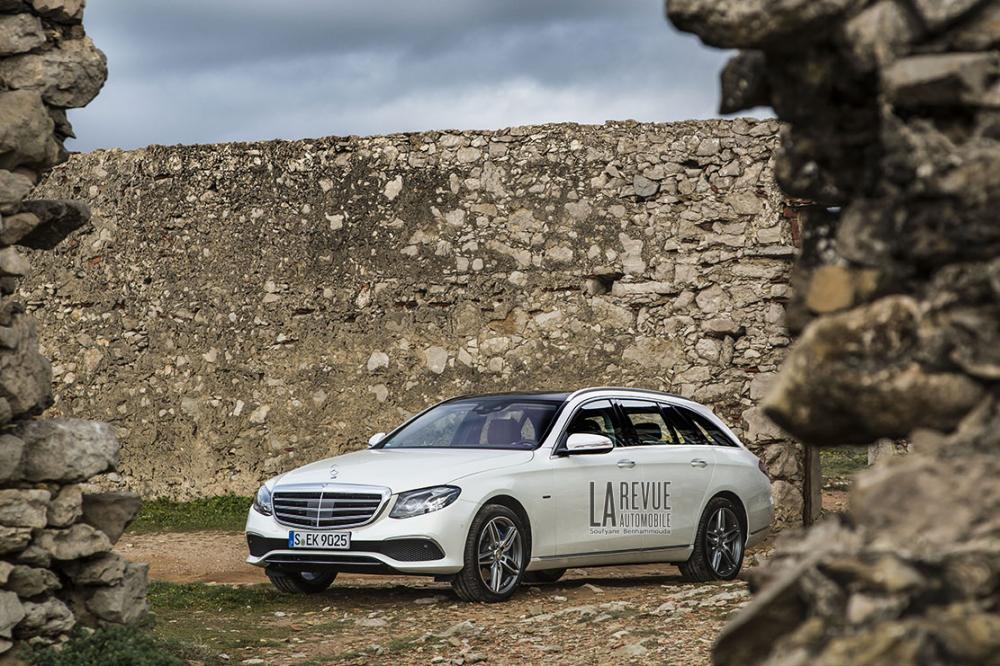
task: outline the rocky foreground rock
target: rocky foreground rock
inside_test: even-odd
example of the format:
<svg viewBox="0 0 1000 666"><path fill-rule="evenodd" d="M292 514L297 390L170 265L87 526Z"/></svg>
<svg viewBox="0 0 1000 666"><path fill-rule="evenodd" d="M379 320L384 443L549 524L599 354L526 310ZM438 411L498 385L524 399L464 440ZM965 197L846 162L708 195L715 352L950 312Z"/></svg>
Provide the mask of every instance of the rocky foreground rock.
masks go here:
<svg viewBox="0 0 1000 666"><path fill-rule="evenodd" d="M862 474L855 483L847 516L785 539L772 562L757 575L755 600L723 632L713 652L716 664L1000 664L1000 393L1000 143L1000 1L989 0L669 0L667 13L677 26L716 46L744 49L723 71L723 110L731 112L769 103L785 123L776 175L785 192L817 202L807 215L787 323L800 337L763 405L767 414L791 434L812 445L861 444L883 437L909 438L913 454Z"/></svg>
<svg viewBox="0 0 1000 666"><path fill-rule="evenodd" d="M105 57L84 34L82 24L83 0L0 0L0 583L0 655L9 651L17 640L45 644L63 641L77 624L131 623L145 614L146 566L128 563L109 551L139 507L135 496L103 493L87 483L94 476L116 469L119 443L108 424L71 419L34 420L52 401L50 364L39 352L35 322L12 296L31 267L15 246L49 251L71 232L89 222L89 209L73 201L26 200L44 172L67 158L62 142L73 134L65 109L87 105L99 91L107 75Z"/></svg>

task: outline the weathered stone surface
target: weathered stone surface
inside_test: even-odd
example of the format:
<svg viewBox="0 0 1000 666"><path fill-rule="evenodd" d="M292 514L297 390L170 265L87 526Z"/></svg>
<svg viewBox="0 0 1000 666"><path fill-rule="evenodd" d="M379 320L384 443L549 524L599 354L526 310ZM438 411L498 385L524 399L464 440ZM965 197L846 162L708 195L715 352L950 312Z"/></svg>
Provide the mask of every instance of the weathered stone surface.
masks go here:
<svg viewBox="0 0 1000 666"><path fill-rule="evenodd" d="M24 13L22 14L0 15L0 56L23 53L32 50L46 42L40 19L30 14Z"/></svg>
<svg viewBox="0 0 1000 666"><path fill-rule="evenodd" d="M817 32L828 28L831 20L863 4L861 0L670 0L667 5L669 18L680 29L696 33L706 44L731 48L760 48L766 46L789 48L791 43L807 40Z"/></svg>
<svg viewBox="0 0 1000 666"><path fill-rule="evenodd" d="M913 441L912 452L871 468L854 479L848 516L819 523L806 533L780 540L766 565L754 570L755 598L721 633L713 653L715 664L993 664L1000 649L1000 619L995 602L1000 594L1000 487L994 480L1000 472L1000 405L996 390L1000 372L1000 304L998 208L1000 147L995 130L1000 60L1000 4L994 0L878 0L859 2L790 38L761 44L764 55L755 76L767 83L766 95L786 128L774 172L784 190L823 204L801 209L801 253L791 280L790 327L801 335L763 404L767 415L808 444L841 444L902 437ZM739 25L732 19L762 7L791 9L791 16L759 17L766 30L808 22L827 4L741 3L739 15L728 2L673 0L671 14L712 43L726 47L745 47L756 24ZM775 469L785 467L776 444L766 450ZM792 491L777 480L774 496Z"/></svg>
<svg viewBox="0 0 1000 666"><path fill-rule="evenodd" d="M985 394L981 385L958 372L937 371L923 367L914 353L920 325L919 307L908 297L888 297L870 305L816 321L808 327L786 361L786 365L763 404L766 414L784 429L814 444L866 444L880 437L905 437L912 429L924 427L945 431L954 428L961 419Z"/></svg>
<svg viewBox="0 0 1000 666"><path fill-rule="evenodd" d="M39 531L36 535L34 541L36 545L50 554L54 560L73 560L109 551L112 545L104 533L86 524L77 524L65 529L47 529Z"/></svg>
<svg viewBox="0 0 1000 666"><path fill-rule="evenodd" d="M100 215L53 253L29 254L34 269L24 286L55 355L58 400L63 411L114 420L123 433L120 485L147 496L254 492L261 479L311 459L365 447L357 422L377 431L441 398L466 393L606 383L658 387L703 400L743 436L752 377L777 371L788 342L782 324L792 245L790 225L770 171L778 126L768 122L740 120L662 124L548 125L483 132L437 133L204 147L176 147L77 155L47 178L34 195L59 199L83 192ZM195 233L212 257L176 253L176 234ZM62 314L84 300L109 316L81 321ZM283 173L279 190L264 184L254 160ZM460 161L457 149L477 146L476 161ZM655 192L634 189L638 176L658 186ZM228 285L223 313L215 289ZM162 256L171 256L171 275L162 272Z"/></svg>
<svg viewBox="0 0 1000 666"><path fill-rule="evenodd" d="M30 0L32 7L41 15L56 21L63 22L79 22L82 18L86 0Z"/></svg>
<svg viewBox="0 0 1000 666"><path fill-rule="evenodd" d="M31 528L21 527L8 527L0 525L0 555L16 552L22 550L30 542L32 532Z"/></svg>
<svg viewBox="0 0 1000 666"><path fill-rule="evenodd" d="M62 565L62 571L77 585L87 586L104 585L112 585L121 581L125 574L127 562L124 558L114 553L108 553L88 559L67 562Z"/></svg>
<svg viewBox="0 0 1000 666"><path fill-rule="evenodd" d="M124 576L116 585L95 588L86 600L86 608L103 622L122 624L131 624L145 617L149 611L145 596L148 571L148 564L127 563Z"/></svg>
<svg viewBox="0 0 1000 666"><path fill-rule="evenodd" d="M15 635L20 638L29 638L41 636L55 638L68 634L76 624L73 614L62 600L52 597L39 602L29 601L23 602L24 618L15 628Z"/></svg>
<svg viewBox="0 0 1000 666"><path fill-rule="evenodd" d="M11 637L13 628L24 618L25 614L24 608L18 598L16 593L4 591L0 591L0 639L8 639Z"/></svg>
<svg viewBox="0 0 1000 666"><path fill-rule="evenodd" d="M83 497L83 518L86 523L100 530L109 538L112 543L116 543L124 531L137 514L141 506L141 500L136 494L127 492L105 492L103 493L86 493Z"/></svg>
<svg viewBox="0 0 1000 666"><path fill-rule="evenodd" d="M61 149L53 136L54 124L46 109L41 97L37 92L28 90L17 90L6 92L0 92L0 169L11 170L22 165L30 167L47 168L57 164L61 159ZM5 61L0 60L0 66Z"/></svg>
<svg viewBox="0 0 1000 666"><path fill-rule="evenodd" d="M49 419L42 421L31 421L17 427L16 433L25 443L22 465L22 477L31 481L50 481L79 482L115 467L119 444L109 424L71 419Z"/></svg>
<svg viewBox="0 0 1000 666"><path fill-rule="evenodd" d="M765 73L765 55L759 51L742 51L728 61L721 75L722 94L719 113L729 114L768 104L768 86Z"/></svg>
<svg viewBox="0 0 1000 666"><path fill-rule="evenodd" d="M9 315L9 319L5 322L0 319L6 329L4 337L15 342L13 347L9 346L0 357L0 416L5 416L5 420L18 416L33 414L51 404L51 368L47 360L38 353L35 319L16 311ZM28 453L27 446L24 458Z"/></svg>
<svg viewBox="0 0 1000 666"><path fill-rule="evenodd" d="M48 490L14 489L0 490L0 525L11 527L44 527L46 523L46 515L50 494Z"/></svg>
<svg viewBox="0 0 1000 666"><path fill-rule="evenodd" d="M38 219L38 223L29 230L18 236L16 244L36 250L52 250L71 233L87 224L91 217L90 208L80 201L46 200L34 199L23 203L21 208L25 213Z"/></svg>
<svg viewBox="0 0 1000 666"><path fill-rule="evenodd" d="M23 599L35 597L48 592L60 589L62 586L57 575L48 569L32 567L23 565L17 565L12 570L5 586L6 589L14 592Z"/></svg>
<svg viewBox="0 0 1000 666"><path fill-rule="evenodd" d="M10 213L19 209L21 201L28 195L35 185L31 179L21 174L2 169L0 169L0 214Z"/></svg>
<svg viewBox="0 0 1000 666"><path fill-rule="evenodd" d="M18 472L24 444L22 440L10 434L2 434L0 437L0 483L4 483L15 480L19 477Z"/></svg>
<svg viewBox="0 0 1000 666"><path fill-rule="evenodd" d="M77 521L83 514L83 495L79 485L68 485L60 489L58 493L49 504L47 512L47 522L50 527L66 527Z"/></svg>
<svg viewBox="0 0 1000 666"><path fill-rule="evenodd" d="M59 48L36 53L26 54L0 60L0 83L12 90L28 90L37 91L46 103L59 108L77 108L87 105L99 92L107 77L107 61L104 55L89 38L62 41Z"/></svg>

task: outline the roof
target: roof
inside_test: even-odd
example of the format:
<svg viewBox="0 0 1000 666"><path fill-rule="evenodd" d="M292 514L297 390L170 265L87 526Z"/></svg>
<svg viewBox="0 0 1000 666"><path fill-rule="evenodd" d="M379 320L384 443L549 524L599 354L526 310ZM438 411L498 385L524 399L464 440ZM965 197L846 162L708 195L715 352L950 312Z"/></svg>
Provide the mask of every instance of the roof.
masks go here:
<svg viewBox="0 0 1000 666"><path fill-rule="evenodd" d="M505 392L482 394L469 394L455 397L450 400L462 400L480 398L529 398L535 400L541 400L563 402L574 396L591 392L610 391L636 392L657 395L670 398L683 399L682 396L651 389L647 389L632 387L597 386L583 388L572 392L562 391L539 391Z"/></svg>

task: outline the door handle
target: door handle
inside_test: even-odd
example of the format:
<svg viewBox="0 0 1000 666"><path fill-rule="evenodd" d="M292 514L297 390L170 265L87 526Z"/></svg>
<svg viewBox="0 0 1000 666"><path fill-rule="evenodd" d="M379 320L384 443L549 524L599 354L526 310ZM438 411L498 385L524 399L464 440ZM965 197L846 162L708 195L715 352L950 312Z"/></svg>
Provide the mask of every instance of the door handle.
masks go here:
<svg viewBox="0 0 1000 666"><path fill-rule="evenodd" d="M636 464L634 460L623 459L616 462L618 468L634 468Z"/></svg>
<svg viewBox="0 0 1000 666"><path fill-rule="evenodd" d="M708 464L706 460L700 459L692 459L689 464L693 467L705 468Z"/></svg>

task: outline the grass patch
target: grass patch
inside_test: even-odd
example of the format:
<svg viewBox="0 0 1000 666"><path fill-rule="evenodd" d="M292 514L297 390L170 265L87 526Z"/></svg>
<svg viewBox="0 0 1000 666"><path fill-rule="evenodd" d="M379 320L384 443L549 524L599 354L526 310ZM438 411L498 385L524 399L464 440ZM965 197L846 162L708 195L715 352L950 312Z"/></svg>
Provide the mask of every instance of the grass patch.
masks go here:
<svg viewBox="0 0 1000 666"><path fill-rule="evenodd" d="M867 447L858 447L842 446L820 449L820 456L821 471L823 479L845 479L868 467L868 452Z"/></svg>
<svg viewBox="0 0 1000 666"><path fill-rule="evenodd" d="M227 495L181 502L165 499L145 500L136 520L128 527L128 533L135 534L157 532L184 532L208 530L235 531L243 531L252 498L233 495Z"/></svg>
<svg viewBox="0 0 1000 666"><path fill-rule="evenodd" d="M153 581L149 584L148 597L152 609L156 612L180 612L196 610L223 611L242 611L249 607L254 610L267 610L272 607L284 609L290 606L297 597L282 596L268 585L235 586L194 583L179 584Z"/></svg>

